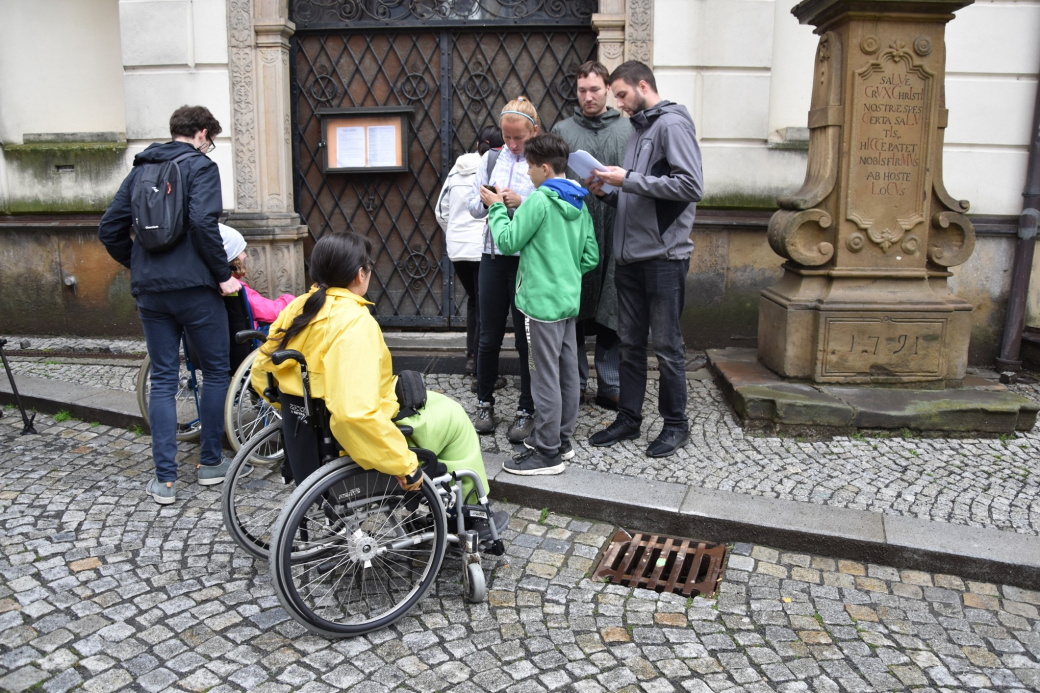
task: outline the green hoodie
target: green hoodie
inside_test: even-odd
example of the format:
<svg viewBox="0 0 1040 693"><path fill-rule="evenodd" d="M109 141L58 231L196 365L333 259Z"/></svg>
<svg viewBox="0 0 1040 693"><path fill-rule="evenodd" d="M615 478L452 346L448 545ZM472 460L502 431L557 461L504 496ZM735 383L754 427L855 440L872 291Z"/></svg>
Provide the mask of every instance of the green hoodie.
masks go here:
<svg viewBox="0 0 1040 693"><path fill-rule="evenodd" d="M489 208L489 226L495 242L505 256L521 252L516 284L516 307L530 318L545 322L553 322L576 317L580 305L582 276L599 264L599 253L591 216L582 202L580 209L562 198L557 192L543 185L524 201L510 220L505 205L496 202Z"/></svg>

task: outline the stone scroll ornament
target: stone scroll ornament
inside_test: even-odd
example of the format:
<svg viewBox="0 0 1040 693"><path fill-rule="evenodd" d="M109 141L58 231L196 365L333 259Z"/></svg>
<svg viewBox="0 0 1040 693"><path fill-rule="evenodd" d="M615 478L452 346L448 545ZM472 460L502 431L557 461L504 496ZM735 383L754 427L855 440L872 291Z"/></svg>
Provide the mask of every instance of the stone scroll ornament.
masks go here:
<svg viewBox="0 0 1040 693"><path fill-rule="evenodd" d="M795 194L778 197L779 210L771 217L768 232L769 243L776 253L804 266L818 266L827 263L834 255L835 230L830 212L815 207L825 200L834 188L837 180L841 138L842 63L843 55L841 38L834 32L827 32L820 37L816 56L814 85L809 121L810 134L809 157L805 182Z"/></svg>

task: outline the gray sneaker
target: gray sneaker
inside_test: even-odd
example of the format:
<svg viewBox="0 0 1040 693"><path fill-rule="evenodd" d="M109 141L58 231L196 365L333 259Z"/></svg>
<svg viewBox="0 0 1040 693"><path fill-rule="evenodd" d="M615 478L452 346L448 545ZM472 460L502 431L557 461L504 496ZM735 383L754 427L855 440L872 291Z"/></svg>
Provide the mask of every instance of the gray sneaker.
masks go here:
<svg viewBox="0 0 1040 693"><path fill-rule="evenodd" d="M514 421L507 434L507 439L514 444L518 444L522 442L533 432L535 424L533 414L523 410L517 410Z"/></svg>
<svg viewBox="0 0 1040 693"><path fill-rule="evenodd" d="M197 465L197 469L198 483L203 486L214 485L219 484L223 482L230 466L232 459L222 455L219 465Z"/></svg>
<svg viewBox="0 0 1040 693"><path fill-rule="evenodd" d="M152 496L156 503L163 505L173 504L176 500L176 482L161 482L156 478L152 478L148 483L146 487L146 492Z"/></svg>

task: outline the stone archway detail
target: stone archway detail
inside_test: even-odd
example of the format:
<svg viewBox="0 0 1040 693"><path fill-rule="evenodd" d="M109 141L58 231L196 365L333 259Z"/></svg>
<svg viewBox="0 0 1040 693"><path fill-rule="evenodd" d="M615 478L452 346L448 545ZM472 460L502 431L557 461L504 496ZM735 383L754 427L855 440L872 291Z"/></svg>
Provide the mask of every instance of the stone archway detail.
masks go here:
<svg viewBox="0 0 1040 693"><path fill-rule="evenodd" d="M599 50L599 60L611 71L626 60L638 60L653 68L653 20L654 0L600 0L600 13L593 14L592 25L598 34Z"/></svg>

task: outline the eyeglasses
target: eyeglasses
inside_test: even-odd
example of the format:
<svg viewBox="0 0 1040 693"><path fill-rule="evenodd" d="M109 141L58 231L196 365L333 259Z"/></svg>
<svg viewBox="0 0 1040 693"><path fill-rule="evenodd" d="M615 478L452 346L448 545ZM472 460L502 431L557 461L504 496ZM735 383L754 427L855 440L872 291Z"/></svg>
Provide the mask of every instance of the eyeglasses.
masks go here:
<svg viewBox="0 0 1040 693"><path fill-rule="evenodd" d="M210 153L216 149L216 143L211 140L206 139L208 140L202 145L197 149L202 153L206 154Z"/></svg>

